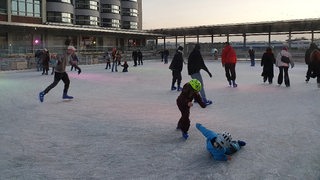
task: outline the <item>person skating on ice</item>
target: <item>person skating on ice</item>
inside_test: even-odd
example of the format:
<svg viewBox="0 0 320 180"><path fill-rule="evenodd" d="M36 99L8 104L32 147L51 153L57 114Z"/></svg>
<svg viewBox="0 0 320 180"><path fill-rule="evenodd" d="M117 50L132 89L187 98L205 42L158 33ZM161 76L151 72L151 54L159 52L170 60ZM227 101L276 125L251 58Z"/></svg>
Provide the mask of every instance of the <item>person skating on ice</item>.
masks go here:
<svg viewBox="0 0 320 180"><path fill-rule="evenodd" d="M73 99L73 97L68 95L68 91L70 82L68 75L66 72L66 67L67 63L70 59L70 57L73 53L75 48L73 46L69 46L66 53L64 55L57 57L57 64L55 70L54 78L54 82L48 86L45 90L39 93L39 98L40 102L43 102L44 100L44 96L53 88L58 84L61 79L64 83L64 86L62 98L65 99Z"/></svg>
<svg viewBox="0 0 320 180"><path fill-rule="evenodd" d="M190 125L190 118L189 120L190 113L190 109L193 105L192 100L196 100L202 108L206 108L206 104L203 102L201 97L199 93L202 87L201 83L196 79L191 79L188 83L184 84L184 85L181 92L176 101L178 107L181 113L181 116L178 122L177 127L176 129L182 131L182 136L185 140L189 137L188 132Z"/></svg>
<svg viewBox="0 0 320 180"><path fill-rule="evenodd" d="M180 91L182 90L181 85L182 75L181 77L181 72L183 68L184 59L183 58L183 47L181 46L179 46L173 58L169 67L169 68L172 72L172 77L171 90L175 90ZM176 81L177 83L177 88L175 85Z"/></svg>
<svg viewBox="0 0 320 180"><path fill-rule="evenodd" d="M226 132L221 133L217 133L204 127L201 123L196 123L196 127L206 138L206 147L215 160L224 161L231 160L231 155L240 150L241 148L247 144L243 141L239 140L235 141L232 141L232 138L230 133Z"/></svg>
<svg viewBox="0 0 320 180"><path fill-rule="evenodd" d="M202 101L207 105L213 104L212 103L212 101L207 99L206 96L204 88L204 85L200 71L202 69L207 72L210 78L212 77L212 75L209 71L205 64L202 56L200 50L200 45L198 44L196 44L193 50L190 54L188 58L188 73L191 77L193 79L197 79L202 84L202 88L200 92L201 98L202 96Z"/></svg>
<svg viewBox="0 0 320 180"><path fill-rule="evenodd" d="M229 86L237 87L238 86L236 82L235 83L236 78L236 74L235 67L237 62L237 58L236 53L232 46L228 43L230 42L225 42L224 47L222 51L221 60L222 58L222 65L225 69L225 75L229 84Z"/></svg>

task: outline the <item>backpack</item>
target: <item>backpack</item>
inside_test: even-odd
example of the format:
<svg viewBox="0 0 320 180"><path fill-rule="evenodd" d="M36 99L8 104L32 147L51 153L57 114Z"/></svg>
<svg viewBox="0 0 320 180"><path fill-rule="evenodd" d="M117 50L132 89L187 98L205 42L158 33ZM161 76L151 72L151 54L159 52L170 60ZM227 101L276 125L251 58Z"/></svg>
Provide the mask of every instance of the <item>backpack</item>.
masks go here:
<svg viewBox="0 0 320 180"><path fill-rule="evenodd" d="M290 61L289 57L285 56L284 57L281 53L281 61L284 63L290 63Z"/></svg>

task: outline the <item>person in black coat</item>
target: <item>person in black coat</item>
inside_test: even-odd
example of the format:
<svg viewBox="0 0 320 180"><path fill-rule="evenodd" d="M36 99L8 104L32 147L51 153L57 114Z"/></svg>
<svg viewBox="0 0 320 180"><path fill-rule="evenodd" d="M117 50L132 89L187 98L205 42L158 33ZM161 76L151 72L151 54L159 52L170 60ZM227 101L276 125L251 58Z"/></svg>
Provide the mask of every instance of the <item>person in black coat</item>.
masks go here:
<svg viewBox="0 0 320 180"><path fill-rule="evenodd" d="M181 85L182 75L181 77L181 72L183 68L183 61L184 63L183 54L183 47L181 46L179 46L175 54L169 67L170 70L171 68L172 74L172 79L171 90L175 90L180 91L182 90ZM175 87L175 83L177 82L177 87Z"/></svg>
<svg viewBox="0 0 320 180"><path fill-rule="evenodd" d="M310 77L314 77L313 78L316 76L313 76L311 65L310 60L311 62L310 57L311 53L316 49L319 49L317 45L315 43L311 43L309 48L307 50L305 54L305 62L308 66L307 72L306 75L306 80L304 80L308 83L310 79Z"/></svg>
<svg viewBox="0 0 320 180"><path fill-rule="evenodd" d="M262 57L261 62L261 66L263 66L263 71L261 75L263 78L263 82L266 82L268 79L269 84L272 84L272 82L274 75L274 70L275 58L271 48L272 47L268 47Z"/></svg>
<svg viewBox="0 0 320 180"><path fill-rule="evenodd" d="M137 66L138 53L135 49L132 53L132 57L134 62L134 65L132 66Z"/></svg>
<svg viewBox="0 0 320 180"><path fill-rule="evenodd" d="M204 89L204 85L200 71L202 69L206 71L208 73L209 77L212 77L212 75L209 71L205 64L201 54L200 51L200 45L198 44L196 44L194 49L190 54L188 58L188 73L191 77L193 79L197 79L202 84L202 88L200 92L200 94L204 103L207 105L213 104L212 103L212 101L207 99L206 96Z"/></svg>

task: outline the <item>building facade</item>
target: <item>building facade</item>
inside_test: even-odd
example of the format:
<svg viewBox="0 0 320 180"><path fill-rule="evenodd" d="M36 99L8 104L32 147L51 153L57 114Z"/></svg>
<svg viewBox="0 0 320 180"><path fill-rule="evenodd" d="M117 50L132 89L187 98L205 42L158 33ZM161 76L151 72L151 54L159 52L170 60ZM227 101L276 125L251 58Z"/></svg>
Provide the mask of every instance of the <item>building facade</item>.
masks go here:
<svg viewBox="0 0 320 180"><path fill-rule="evenodd" d="M41 48L56 49L62 48L69 43L74 45L80 50L104 49L107 47L117 47L124 48L132 46L144 46L147 37L153 37L150 33L142 32L142 0L2 0L0 3L0 42L1 54L16 53L29 53Z"/></svg>

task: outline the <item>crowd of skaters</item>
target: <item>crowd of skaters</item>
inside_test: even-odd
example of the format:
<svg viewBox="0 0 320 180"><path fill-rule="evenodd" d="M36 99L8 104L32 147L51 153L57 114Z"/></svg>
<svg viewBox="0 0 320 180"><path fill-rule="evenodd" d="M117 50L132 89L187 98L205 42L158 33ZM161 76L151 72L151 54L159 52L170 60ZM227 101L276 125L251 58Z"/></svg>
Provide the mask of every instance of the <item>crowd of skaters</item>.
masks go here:
<svg viewBox="0 0 320 180"><path fill-rule="evenodd" d="M214 103L205 96L204 83L200 70L205 70L211 79L212 75L206 66L200 51L200 45L196 44L192 52L189 54L187 62L184 61L183 54L183 47L179 45L169 67L172 72L172 76L171 91L176 90L181 92L177 98L176 103L181 114L176 129L182 131L182 137L186 140L189 136L188 131L190 127L190 109L195 102L204 108ZM75 53L76 49L72 46L68 46L66 53L60 56L53 54L50 56L48 49L43 49L42 53L39 57L42 61L43 74L48 74L50 58L55 62L53 71L54 73L54 80L49 86L39 93L39 98L40 102L44 102L44 96L59 83L61 79L64 83L62 99L73 99L73 97L68 95L70 81L65 69L68 62L71 66L71 72L74 67L80 75L81 69L78 65L78 59ZM263 68L262 75L264 83L268 80L269 84L273 84L274 70L274 65L279 68L279 72L277 80L278 86L284 82L285 86L290 88L290 82L288 70L294 67L294 62L291 54L288 49L285 45L275 57L271 47L267 47L261 58L261 65ZM207 139L206 143L207 149L212 155L214 159L226 161L231 159L230 155L236 152L247 144L242 140L233 141L229 132L217 133L204 127L202 124L196 123L196 127ZM236 81L236 70L237 56L235 51L229 42L225 42L221 55L221 61L222 65L225 70L225 75L229 86L235 88L239 87ZM305 61L308 66L306 77L306 82L309 82L310 78L317 78L318 87L320 88L320 50L315 43L311 43L309 48L305 54ZM122 58L121 52L114 47L111 53L106 52L105 56L106 64L106 69L111 69L112 72L117 72L117 66L123 66L123 72L128 72L129 65L124 59L121 64ZM139 49L132 52L133 66L143 65L142 54ZM183 64L187 64L188 74L192 79L186 83L181 88L182 79L181 72L183 68ZM254 55L250 58L251 62L251 66L254 66ZM168 62L168 56L162 60L167 64ZM254 54L253 48L249 48L249 53Z"/></svg>

